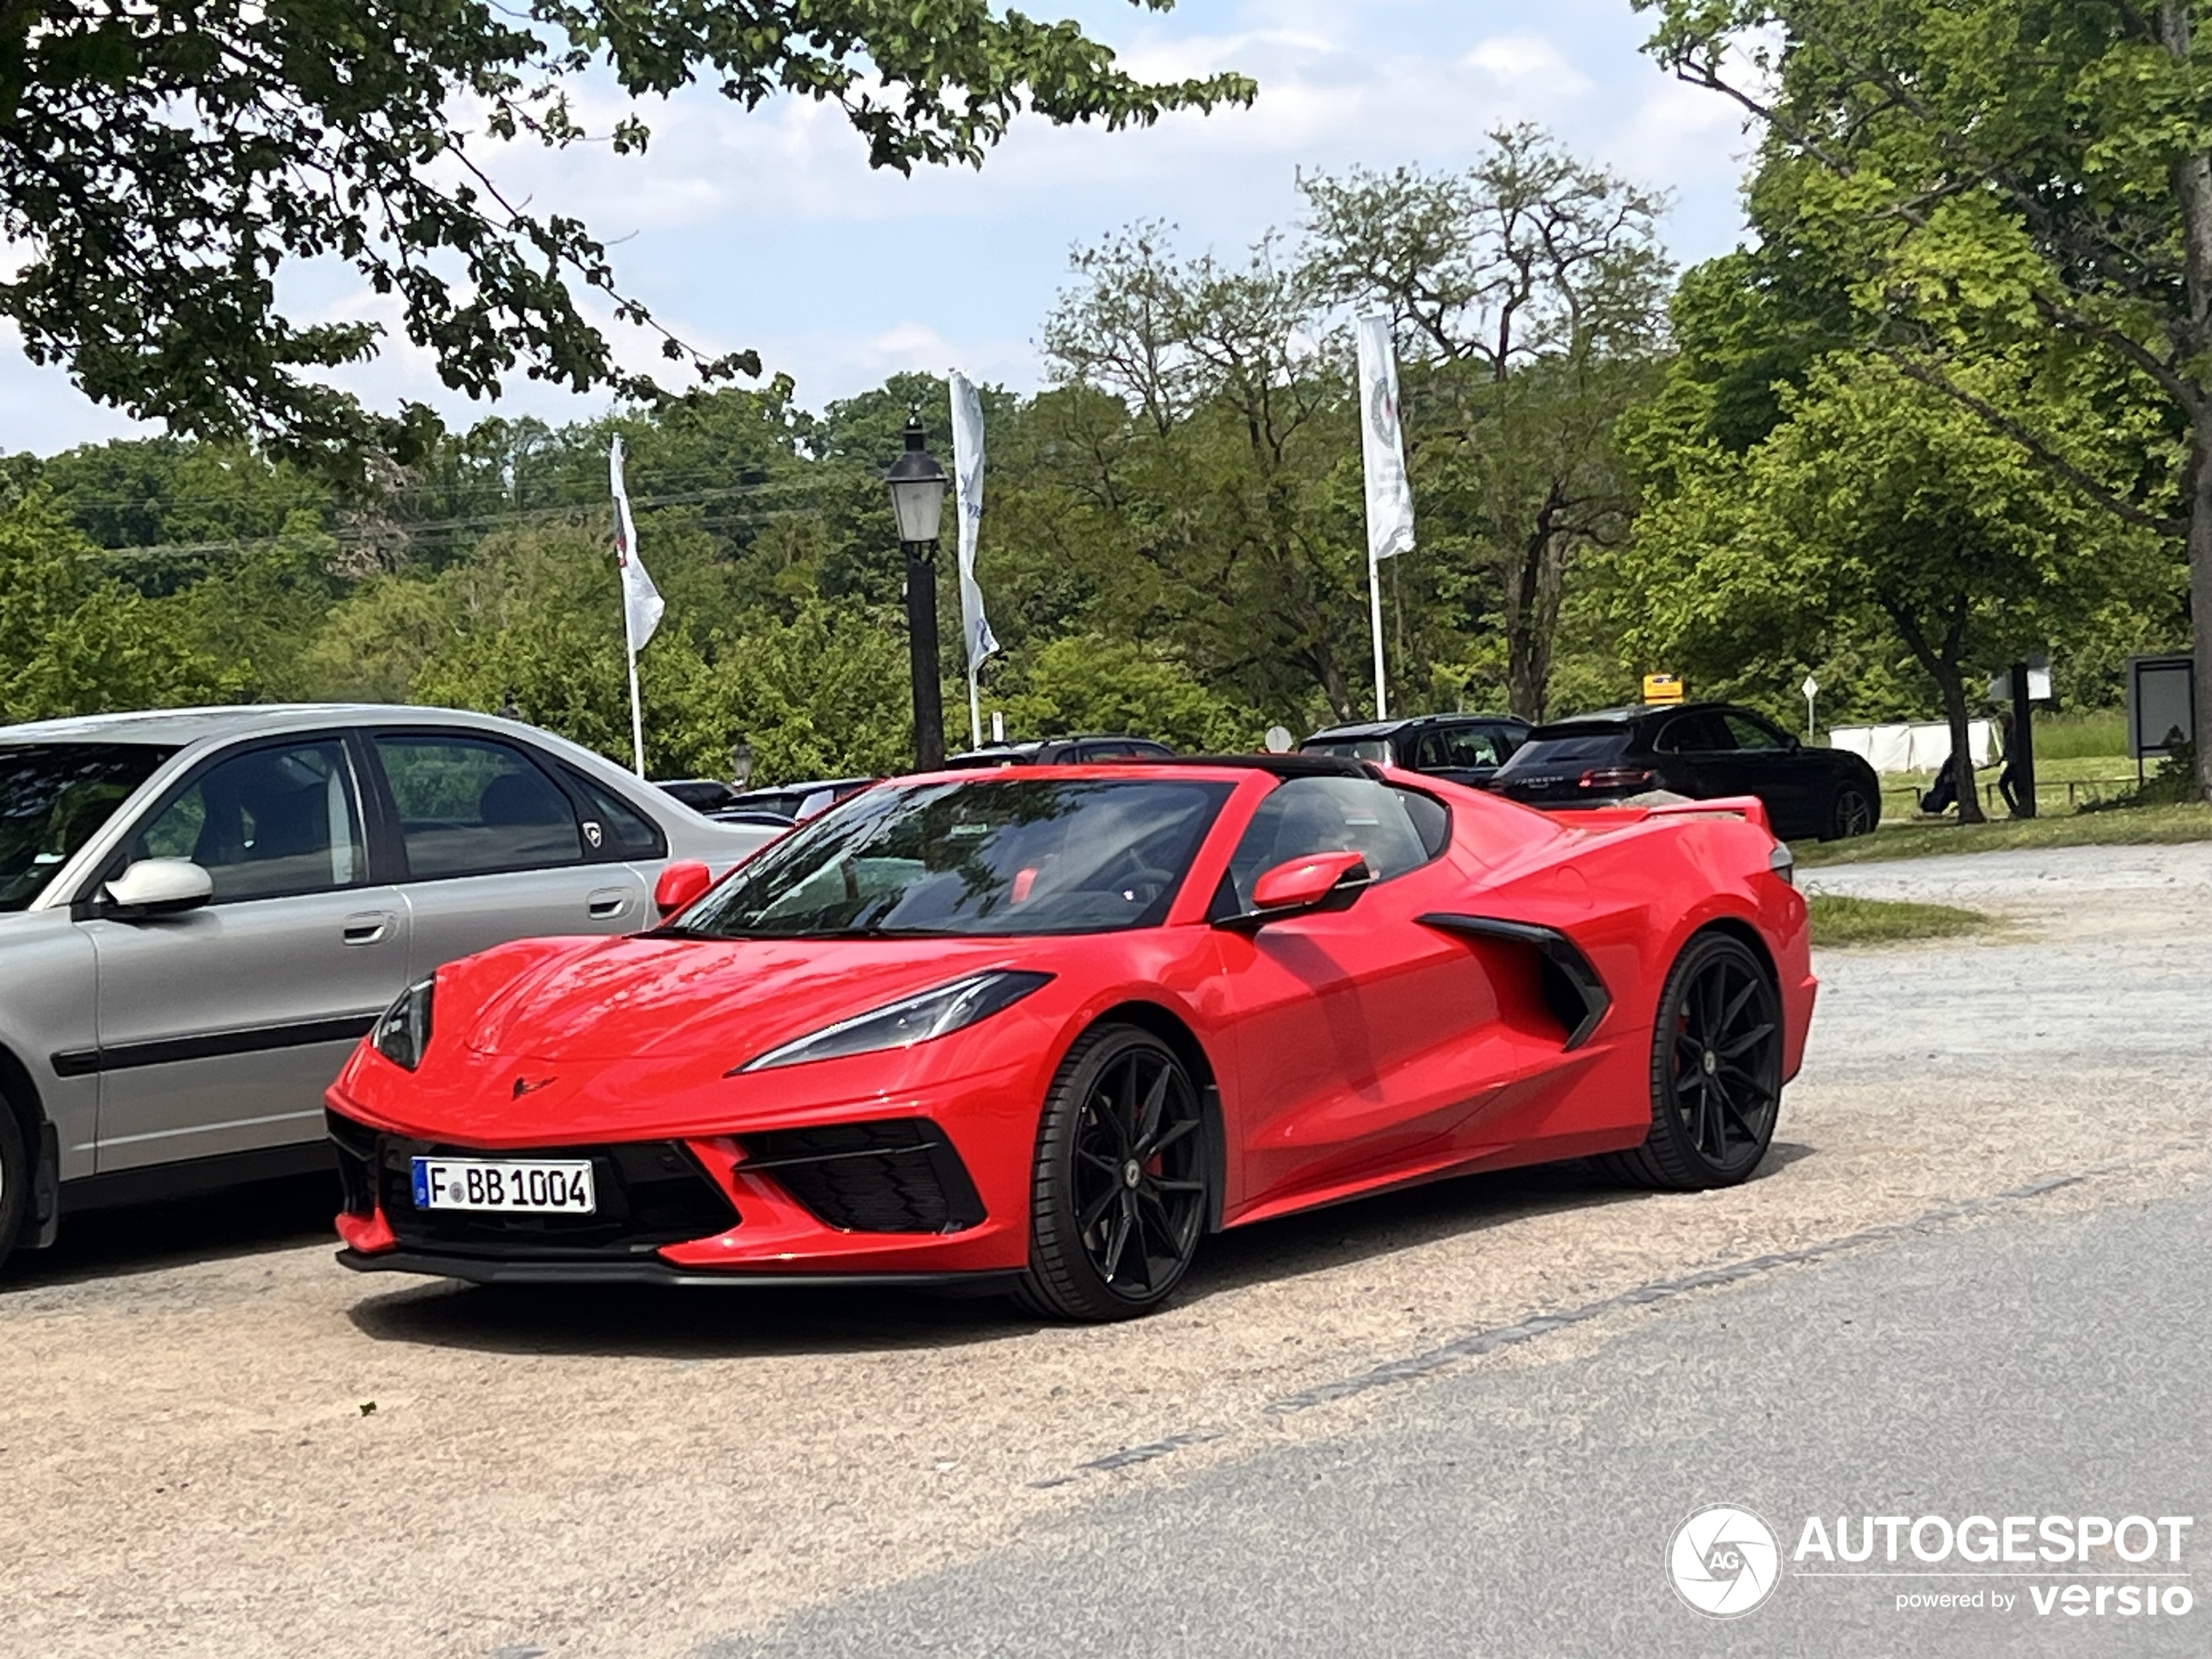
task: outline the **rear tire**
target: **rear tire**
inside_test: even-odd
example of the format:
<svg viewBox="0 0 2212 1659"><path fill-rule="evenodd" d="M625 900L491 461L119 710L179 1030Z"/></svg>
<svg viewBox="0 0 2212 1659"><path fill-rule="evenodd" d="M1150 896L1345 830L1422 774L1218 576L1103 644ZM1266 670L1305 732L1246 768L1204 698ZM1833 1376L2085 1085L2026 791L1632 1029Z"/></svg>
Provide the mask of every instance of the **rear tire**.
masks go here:
<svg viewBox="0 0 2212 1659"><path fill-rule="evenodd" d="M1872 833L1878 826L1880 813L1878 799L1857 782L1847 781L1837 786L1832 801L1829 833L1820 839L1834 840L1854 839Z"/></svg>
<svg viewBox="0 0 2212 1659"><path fill-rule="evenodd" d="M1184 1062L1169 1045L1139 1027L1116 1024L1096 1027L1078 1040L1062 1063L1047 1096L1041 1118L1032 1183L1029 1266L1015 1295L1026 1308L1049 1318L1096 1323L1135 1317L1161 1305L1182 1281L1204 1231L1207 1201L1201 1096Z"/></svg>
<svg viewBox="0 0 2212 1659"><path fill-rule="evenodd" d="M33 1188L33 1173L20 1123L4 1096L0 1096L0 1268L3 1268L7 1259L24 1232L30 1210Z"/></svg>
<svg viewBox="0 0 2212 1659"><path fill-rule="evenodd" d="M1739 1184L1752 1174L1767 1152L1777 1119L1782 1084L1782 1010L1778 989L1766 963L1742 941L1728 934L1706 931L1691 938L1667 976L1655 1023L1649 1077L1653 1123L1643 1145L1603 1160L1615 1175L1629 1184L1671 1190L1700 1190Z"/></svg>

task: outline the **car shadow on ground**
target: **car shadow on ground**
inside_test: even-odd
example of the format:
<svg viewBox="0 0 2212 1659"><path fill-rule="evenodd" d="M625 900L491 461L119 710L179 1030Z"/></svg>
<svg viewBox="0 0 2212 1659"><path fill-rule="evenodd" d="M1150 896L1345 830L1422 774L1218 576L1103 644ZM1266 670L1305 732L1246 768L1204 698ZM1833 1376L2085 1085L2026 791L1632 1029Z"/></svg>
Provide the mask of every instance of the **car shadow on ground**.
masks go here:
<svg viewBox="0 0 2212 1659"><path fill-rule="evenodd" d="M347 1316L361 1332L376 1340L519 1354L707 1359L813 1352L850 1352L989 1343L1033 1333L1045 1324L1001 1294L968 1298L881 1288L666 1288L653 1286L481 1286L425 1280L363 1298ZM1258 1282L1318 1273L1534 1216L1650 1202L1652 1194L1616 1184L1590 1165L1573 1163L1458 1178L1245 1227L1207 1239L1175 1304L1188 1306ZM1777 1143L1755 1179L1766 1179L1815 1150L1809 1146Z"/></svg>
<svg viewBox="0 0 2212 1659"><path fill-rule="evenodd" d="M314 1174L248 1184L196 1196L66 1215L52 1249L17 1252L0 1272L0 1296L325 1243L335 1247L333 1222L341 1197L335 1174Z"/></svg>

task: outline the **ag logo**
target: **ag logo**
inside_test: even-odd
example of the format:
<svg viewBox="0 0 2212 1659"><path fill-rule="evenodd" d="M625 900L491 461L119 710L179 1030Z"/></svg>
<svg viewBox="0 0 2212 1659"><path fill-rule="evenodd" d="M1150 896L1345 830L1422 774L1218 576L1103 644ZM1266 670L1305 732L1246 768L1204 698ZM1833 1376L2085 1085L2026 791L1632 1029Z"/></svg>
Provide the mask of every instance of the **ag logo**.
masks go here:
<svg viewBox="0 0 2212 1659"><path fill-rule="evenodd" d="M1759 1517L1743 1508L1719 1505L1699 1512L1683 1523L1674 1536L1668 1561L1670 1579L1679 1597L1695 1611L1716 1618L1734 1617L1752 1610L1768 1598L1779 1577L1780 1550L1773 1532Z"/></svg>
<svg viewBox="0 0 2212 1659"><path fill-rule="evenodd" d="M604 834L602 826L596 821L585 820L582 826L584 835L591 848L597 851L603 845Z"/></svg>

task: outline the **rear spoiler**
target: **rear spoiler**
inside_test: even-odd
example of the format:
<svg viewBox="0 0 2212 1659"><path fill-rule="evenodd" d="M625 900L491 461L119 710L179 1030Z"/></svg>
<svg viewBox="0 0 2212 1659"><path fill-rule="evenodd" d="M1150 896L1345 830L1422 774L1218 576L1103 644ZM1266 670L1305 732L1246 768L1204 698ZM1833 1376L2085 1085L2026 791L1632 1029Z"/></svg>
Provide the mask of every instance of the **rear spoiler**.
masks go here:
<svg viewBox="0 0 2212 1659"><path fill-rule="evenodd" d="M1743 819L1771 835L1771 826L1765 804L1756 796L1745 796L1670 801L1647 806L1622 806L1585 809L1555 814L1555 820L1564 825L1586 824L1594 828L1617 829L1656 819L1690 816L1724 817Z"/></svg>

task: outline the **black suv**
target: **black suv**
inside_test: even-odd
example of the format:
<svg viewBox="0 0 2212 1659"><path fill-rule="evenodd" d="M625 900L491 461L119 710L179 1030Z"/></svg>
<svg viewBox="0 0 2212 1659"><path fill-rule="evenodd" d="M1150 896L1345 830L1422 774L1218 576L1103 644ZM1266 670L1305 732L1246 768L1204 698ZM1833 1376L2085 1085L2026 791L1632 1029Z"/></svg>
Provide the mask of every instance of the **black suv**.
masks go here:
<svg viewBox="0 0 2212 1659"><path fill-rule="evenodd" d="M1298 746L1301 752L1377 762L1435 775L1474 786L1483 786L1529 736L1530 723L1510 715L1472 715L1453 713L1336 726L1315 733Z"/></svg>
<svg viewBox="0 0 2212 1659"><path fill-rule="evenodd" d="M1611 709L1538 726L1490 784L1494 792L1539 807L1595 807L1657 790L1697 799L1752 794L1764 802L1775 833L1781 838L1840 839L1871 833L1879 822L1880 794L1877 777L1865 760L1846 752L1804 745L1756 712L1735 705L1707 703Z"/></svg>
<svg viewBox="0 0 2212 1659"><path fill-rule="evenodd" d="M1069 765L1121 759L1163 759L1174 758L1175 752L1170 746L1154 740L1123 735L1089 735L994 745L949 757L943 765L948 769L981 769L1018 765Z"/></svg>

